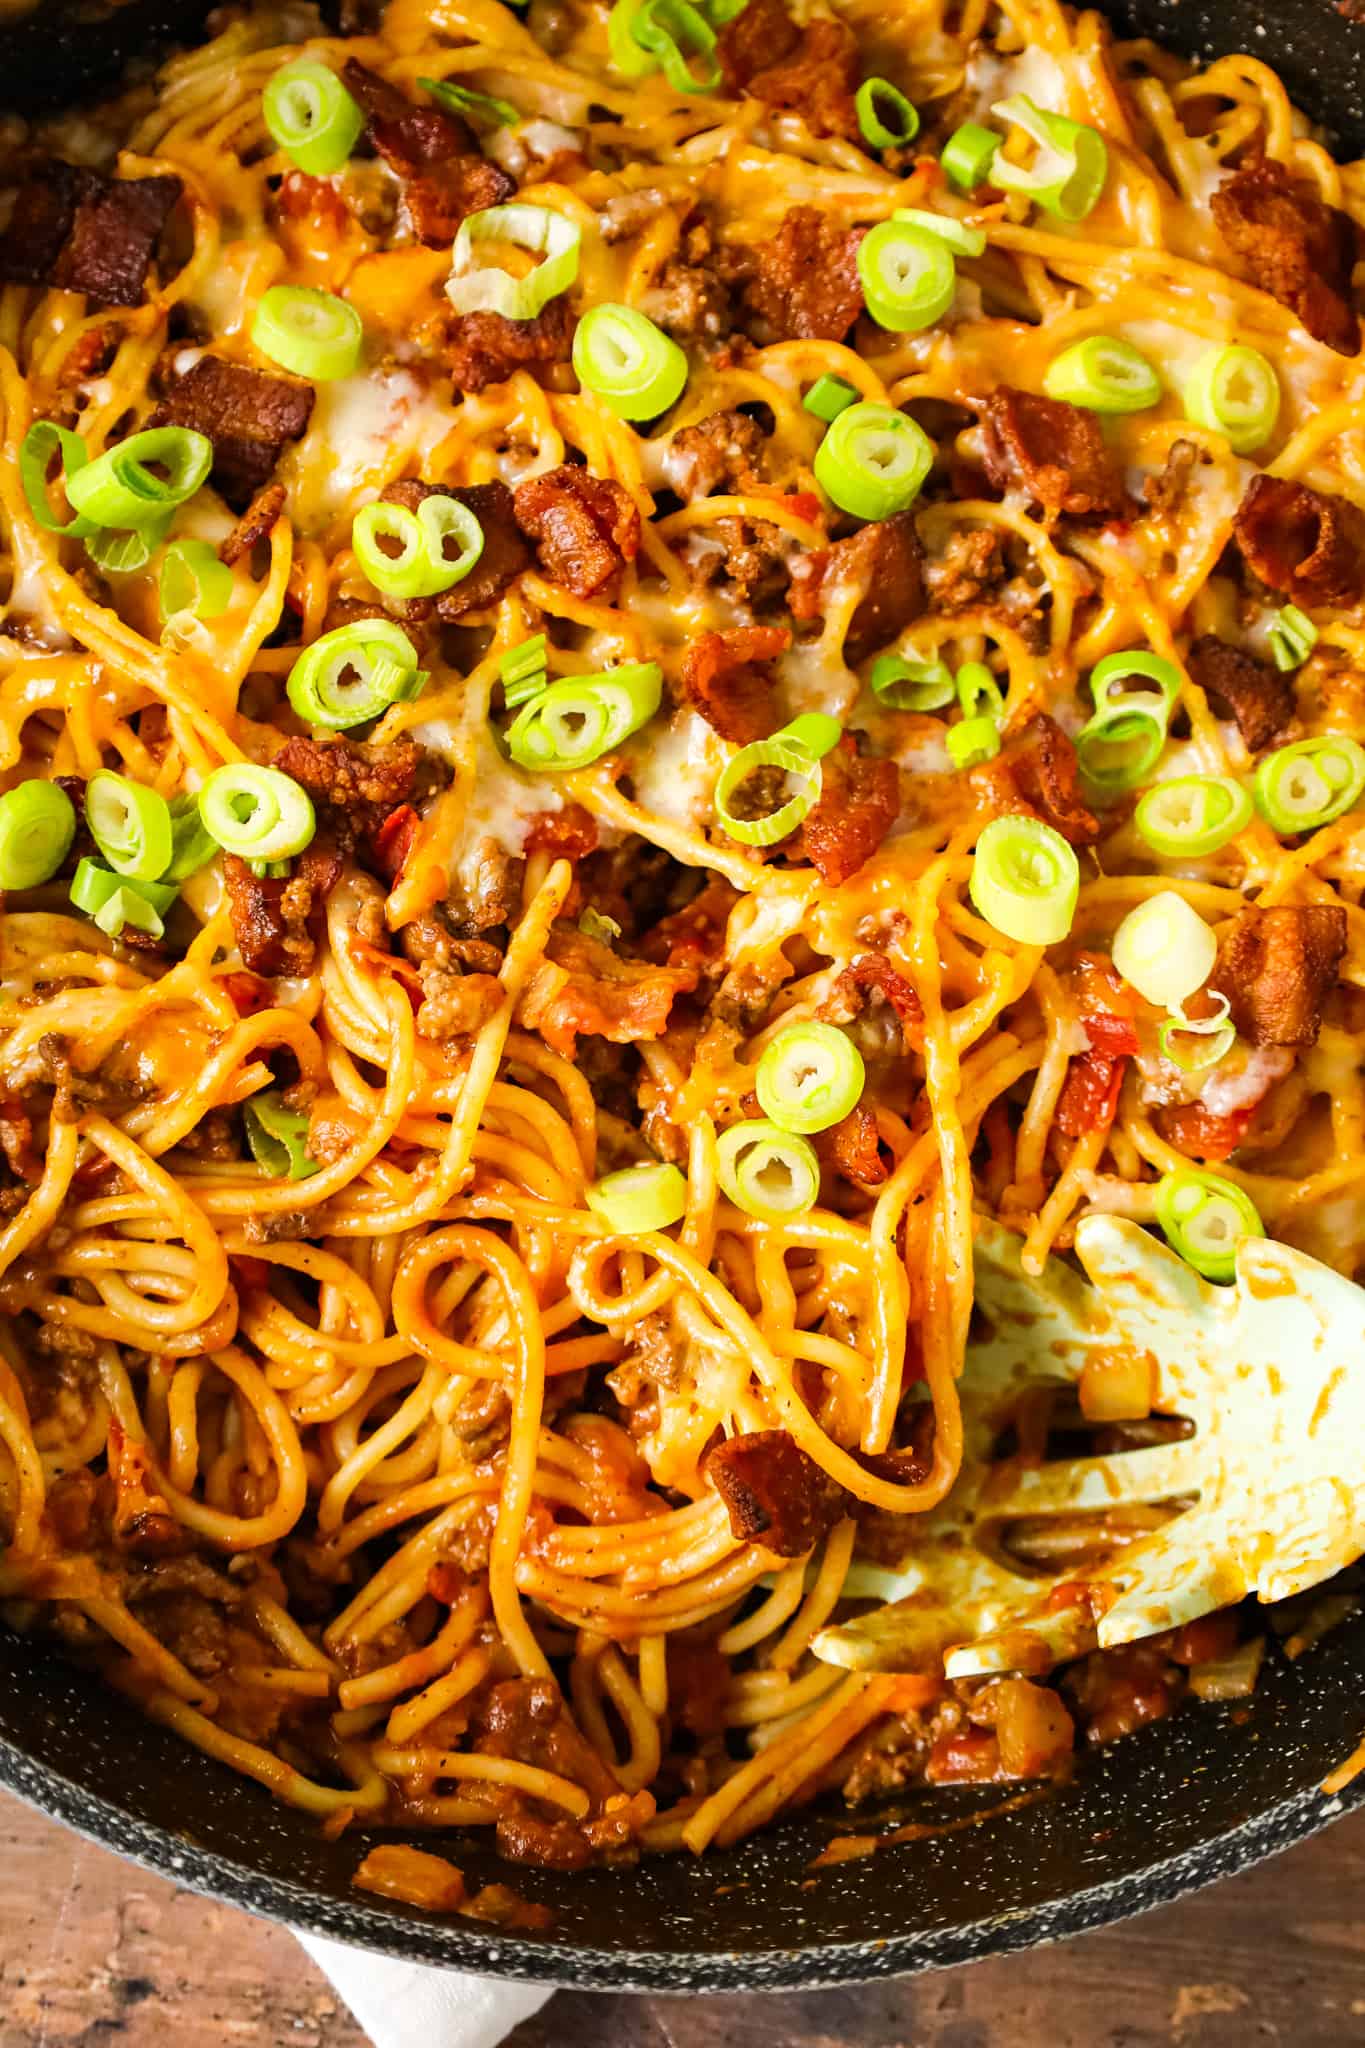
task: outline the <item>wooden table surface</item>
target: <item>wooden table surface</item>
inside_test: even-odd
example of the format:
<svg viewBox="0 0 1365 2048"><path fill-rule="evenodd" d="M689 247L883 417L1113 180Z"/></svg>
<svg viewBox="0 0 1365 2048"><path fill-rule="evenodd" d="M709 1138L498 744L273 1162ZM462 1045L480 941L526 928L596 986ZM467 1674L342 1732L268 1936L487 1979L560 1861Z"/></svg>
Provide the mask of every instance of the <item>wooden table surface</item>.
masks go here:
<svg viewBox="0 0 1365 2048"><path fill-rule="evenodd" d="M510 2038L510 2048L1263 2048L1358 2048L1365 2035L1365 1816L1364 1812L1260 1869L1144 1918L1049 1949L864 1989L781 1997L619 1998L561 1993ZM365 2037L286 1931L212 1903L137 1870L0 1794L0 2048L365 2048Z"/></svg>

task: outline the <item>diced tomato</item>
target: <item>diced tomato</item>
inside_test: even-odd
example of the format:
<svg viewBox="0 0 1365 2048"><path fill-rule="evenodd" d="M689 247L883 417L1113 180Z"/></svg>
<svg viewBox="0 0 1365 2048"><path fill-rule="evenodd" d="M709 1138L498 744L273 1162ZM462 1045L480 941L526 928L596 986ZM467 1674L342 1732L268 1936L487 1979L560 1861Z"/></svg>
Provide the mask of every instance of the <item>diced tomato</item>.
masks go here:
<svg viewBox="0 0 1365 2048"><path fill-rule="evenodd" d="M784 495L782 501L785 507L798 517L813 525L819 523L821 512L821 503L816 494L809 492L798 492Z"/></svg>
<svg viewBox="0 0 1365 2048"><path fill-rule="evenodd" d="M1193 1158L1206 1162L1220 1163L1226 1160L1240 1145L1253 1118L1257 1104L1222 1115L1214 1115L1198 1102L1164 1107L1158 1112L1156 1122L1161 1133L1171 1145Z"/></svg>
<svg viewBox="0 0 1365 2048"><path fill-rule="evenodd" d="M253 1015L272 1004L274 997L272 986L266 979L246 970L233 970L221 977L222 985L240 1016L245 1017Z"/></svg>
<svg viewBox="0 0 1365 2048"><path fill-rule="evenodd" d="M1094 1130L1109 1128L1116 1112L1126 1060L1092 1051L1073 1057L1055 1114L1056 1125L1067 1135L1077 1137Z"/></svg>
<svg viewBox="0 0 1365 2048"><path fill-rule="evenodd" d="M404 804L390 812L374 835L373 845L376 864L387 879L394 882L401 873L414 843L419 821L417 812L412 805Z"/></svg>
<svg viewBox="0 0 1365 2048"><path fill-rule="evenodd" d="M1082 1018L1082 1025L1092 1051L1112 1059L1135 1055L1139 1049L1139 1042L1132 1020L1127 1016L1107 1011L1099 1011Z"/></svg>

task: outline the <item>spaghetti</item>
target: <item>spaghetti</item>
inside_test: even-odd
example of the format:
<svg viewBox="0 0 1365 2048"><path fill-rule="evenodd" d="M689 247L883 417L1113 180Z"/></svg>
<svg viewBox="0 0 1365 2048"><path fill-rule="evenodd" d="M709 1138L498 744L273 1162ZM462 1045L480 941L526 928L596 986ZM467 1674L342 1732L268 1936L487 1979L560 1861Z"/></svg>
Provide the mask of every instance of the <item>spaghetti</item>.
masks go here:
<svg viewBox="0 0 1365 2048"><path fill-rule="evenodd" d="M195 1746L333 1827L492 1828L509 1858L551 1864L729 1843L825 1786L1039 1776L1063 1767L1077 1725L1100 1740L1176 1703L1188 1665L1228 1664L1235 1616L1078 1664L1059 1685L843 1673L812 1658L815 1634L905 1551L958 1474L975 1211L1016 1230L1035 1271L1094 1207L1166 1226L1196 1264L1234 1213L1353 1273L1364 1254L1359 776L1365 383L1350 276L1365 168L1333 163L1263 61L1231 56L1197 72L1050 0L814 10L594 1L392 0L376 30L339 38L296 9L253 8L108 109L24 137L0 253L0 515L8 583L0 645L0 764L5 772L0 1267L0 1594L15 1625L46 1629ZM1191 1163L1211 1178L1197 1219L1162 1192ZM1098 1418L1115 1431L1159 1430L1131 1390Z"/></svg>

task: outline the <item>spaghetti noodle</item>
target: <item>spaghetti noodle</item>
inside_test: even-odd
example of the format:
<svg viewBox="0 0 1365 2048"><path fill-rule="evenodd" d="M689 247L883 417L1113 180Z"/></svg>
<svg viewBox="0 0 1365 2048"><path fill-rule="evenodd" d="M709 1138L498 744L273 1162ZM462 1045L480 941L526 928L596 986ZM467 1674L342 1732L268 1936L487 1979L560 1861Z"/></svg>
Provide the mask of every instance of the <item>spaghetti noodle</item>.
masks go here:
<svg viewBox="0 0 1365 2048"><path fill-rule="evenodd" d="M11 153L15 211L0 241L0 515L8 583L0 645L0 761L6 781L0 1228L0 1594L15 1625L47 1629L186 1740L326 1823L492 1829L508 1857L553 1864L731 1842L826 1785L1030 1776L1174 1703L1187 1665L1227 1659L1235 1617L1075 1666L1060 1687L835 1671L809 1645L957 1477L975 1210L1019 1233L1034 1271L1096 1206L1155 1223L1170 1175L1195 1163L1264 1227L1351 1273L1364 1255L1359 781L1365 374L1350 279L1365 167L1333 163L1263 61L1230 56L1198 72L1051 0L815 10L572 0L390 0L379 27L342 38L298 9L253 8L106 110L29 134ZM1140 906L1157 917L1156 958L1210 953L1168 1001L1115 940ZM176 500L176 476L204 440L210 481ZM1131 1391L1110 1428L1156 1429Z"/></svg>

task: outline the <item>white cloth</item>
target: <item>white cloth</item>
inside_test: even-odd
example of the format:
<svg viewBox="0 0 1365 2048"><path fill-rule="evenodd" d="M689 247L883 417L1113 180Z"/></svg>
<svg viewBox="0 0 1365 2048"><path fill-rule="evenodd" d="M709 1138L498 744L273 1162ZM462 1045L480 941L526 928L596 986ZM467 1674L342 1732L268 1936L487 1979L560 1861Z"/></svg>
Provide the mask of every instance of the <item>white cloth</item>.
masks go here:
<svg viewBox="0 0 1365 2048"><path fill-rule="evenodd" d="M540 2009L552 1994L552 1987L495 1980L390 1958L312 1935L300 1934L300 1943L329 1979L377 2048L495 2048L513 2028Z"/></svg>

